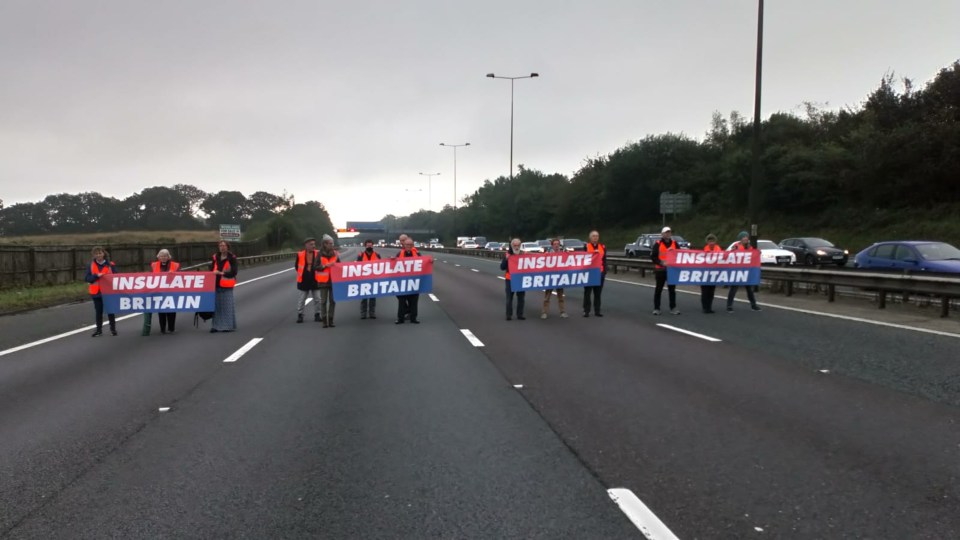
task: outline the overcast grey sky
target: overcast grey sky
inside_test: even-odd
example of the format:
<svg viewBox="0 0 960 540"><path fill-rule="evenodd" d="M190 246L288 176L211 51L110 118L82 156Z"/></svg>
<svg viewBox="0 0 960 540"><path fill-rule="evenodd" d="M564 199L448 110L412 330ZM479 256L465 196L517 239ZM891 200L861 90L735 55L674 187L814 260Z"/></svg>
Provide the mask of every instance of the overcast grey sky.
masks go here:
<svg viewBox="0 0 960 540"><path fill-rule="evenodd" d="M152 185L194 184L206 190L291 192L300 203L313 198L325 203L338 227L348 220L375 220L387 213L406 214L428 204L427 181L418 172L441 172L431 187L434 210L453 202L453 155L440 142L473 144L458 152L458 196L509 172L509 81L485 79L484 74L521 75L536 70L541 78L516 82L515 162L547 172L573 173L586 157L606 153L646 135L672 131L702 138L713 111L752 113L756 0L436 1L150 0L1 0L0 5L0 196L6 204L38 200L52 193L94 190L121 198ZM888 70L922 83L960 57L960 0L785 0L766 2L763 114L795 110L804 100L839 107L858 104Z"/></svg>

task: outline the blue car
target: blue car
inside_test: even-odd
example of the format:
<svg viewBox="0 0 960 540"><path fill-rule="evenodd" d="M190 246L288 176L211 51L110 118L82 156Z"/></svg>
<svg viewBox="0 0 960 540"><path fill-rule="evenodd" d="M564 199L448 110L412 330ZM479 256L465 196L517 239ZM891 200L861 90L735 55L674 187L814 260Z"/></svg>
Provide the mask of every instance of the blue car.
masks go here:
<svg viewBox="0 0 960 540"><path fill-rule="evenodd" d="M960 273L960 250L949 244L941 242L923 241L896 241L877 243L862 251L855 256L855 267L865 269L907 271L923 271L937 273Z"/></svg>

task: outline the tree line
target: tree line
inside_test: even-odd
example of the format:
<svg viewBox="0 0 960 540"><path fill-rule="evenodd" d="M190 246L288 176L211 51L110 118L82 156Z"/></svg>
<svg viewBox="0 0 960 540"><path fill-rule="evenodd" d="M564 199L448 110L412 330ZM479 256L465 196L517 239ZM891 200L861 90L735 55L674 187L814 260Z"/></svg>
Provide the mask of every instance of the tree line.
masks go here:
<svg viewBox="0 0 960 540"><path fill-rule="evenodd" d="M807 103L802 114L776 113L761 123L762 151L761 216L820 224L861 225L902 217L907 211L921 215L933 208L953 208L947 215L956 215L960 200L960 62L954 62L919 90L909 79L898 80L888 74L860 105L830 112ZM619 148L608 155L587 158L571 178L561 174L548 174L520 166L513 180L503 177L487 181L476 192L464 198L456 212L449 206L438 212L421 211L405 217L387 216L383 219L398 229L433 229L447 239L459 235L538 237L563 231L635 227L660 221L659 197L662 192L686 192L693 196L695 214L739 219L746 226L751 168L752 124L735 112L727 116L714 112L709 130L700 141L682 134L652 135Z"/></svg>

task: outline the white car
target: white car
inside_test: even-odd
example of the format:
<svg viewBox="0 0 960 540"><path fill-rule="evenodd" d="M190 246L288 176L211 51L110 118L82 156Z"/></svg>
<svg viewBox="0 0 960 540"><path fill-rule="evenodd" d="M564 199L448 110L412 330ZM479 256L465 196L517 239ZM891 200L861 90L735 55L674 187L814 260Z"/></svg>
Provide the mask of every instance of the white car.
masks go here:
<svg viewBox="0 0 960 540"><path fill-rule="evenodd" d="M757 242L761 255L761 265L776 265L783 266L794 265L796 262L796 255L792 252L781 248L775 243L769 240L758 240ZM734 242L727 248L727 252L733 250L739 242Z"/></svg>
<svg viewBox="0 0 960 540"><path fill-rule="evenodd" d="M443 244L442 244L438 242L434 242L429 245L430 248L437 249L442 249L444 248Z"/></svg>
<svg viewBox="0 0 960 540"><path fill-rule="evenodd" d="M520 253L545 253L544 247L540 246L538 242L524 242L521 244Z"/></svg>
<svg viewBox="0 0 960 540"><path fill-rule="evenodd" d="M462 244L462 249L478 249L480 246L475 242L471 241L467 241Z"/></svg>

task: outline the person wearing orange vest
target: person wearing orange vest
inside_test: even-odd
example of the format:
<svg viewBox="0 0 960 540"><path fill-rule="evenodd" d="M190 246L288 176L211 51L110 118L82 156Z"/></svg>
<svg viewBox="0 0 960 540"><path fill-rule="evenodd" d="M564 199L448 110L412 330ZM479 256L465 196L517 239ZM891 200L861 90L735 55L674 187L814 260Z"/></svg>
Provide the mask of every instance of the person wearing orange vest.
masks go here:
<svg viewBox="0 0 960 540"><path fill-rule="evenodd" d="M525 292L523 291L514 293L511 288L511 276L509 270L509 257L521 254L521 241L518 237L511 240L507 251L504 255L501 261L501 270L505 271L506 320L512 320L513 312L513 299L515 294L517 300L516 305L516 316L517 320L525 320L524 312L525 302Z"/></svg>
<svg viewBox="0 0 960 540"><path fill-rule="evenodd" d="M747 251L755 249L751 244L749 234L745 231L741 231L738 236L738 243L730 250L739 251ZM734 285L730 287L727 299L726 309L727 313L732 313L734 300L739 287ZM745 286L749 302L753 311L761 311L761 309L757 304L754 291L752 286Z"/></svg>
<svg viewBox="0 0 960 540"><path fill-rule="evenodd" d="M114 265L108 258L105 250L101 246L96 246L91 251L93 259L88 266L84 281L89 282L88 291L93 301L95 313L96 330L91 337L98 337L102 335L103 317L103 301L100 289L99 281L101 277L116 272ZM108 314L109 323L111 334L117 336L115 314Z"/></svg>
<svg viewBox="0 0 960 540"><path fill-rule="evenodd" d="M674 251L678 249L677 243L672 240L672 228L664 226L661 232L662 238L652 246L651 252L651 256L655 266L655 283L654 306L653 315L658 316L661 314L661 301L663 289L667 282L666 258L668 251ZM676 285L668 285L668 296L670 308L670 313L674 315L679 315L681 311L677 308Z"/></svg>
<svg viewBox="0 0 960 540"><path fill-rule="evenodd" d="M419 324L418 314L419 294L410 294L406 295L398 295L398 312L395 324L403 324L408 317L412 324ZM408 237L404 241L403 249L397 254L396 258L405 258L418 257L419 255L414 245L414 241Z"/></svg>
<svg viewBox="0 0 960 540"><path fill-rule="evenodd" d="M601 282L600 286L584 287L583 313L583 317L589 317L591 309L591 293L593 296L593 308L595 316L599 317L603 317L601 310L601 297L607 269L607 258L605 245L599 242L600 234L595 230L589 233L586 249L587 253L593 253L598 254L601 258Z"/></svg>
<svg viewBox="0 0 960 540"><path fill-rule="evenodd" d="M303 312L308 298L312 299L314 306L314 322L321 322L320 309L320 300L318 279L319 273L317 267L319 263L319 252L316 248L316 239L307 237L304 241L304 249L297 253L294 267L297 273L296 281L298 291L300 291L296 323L303 323Z"/></svg>
<svg viewBox="0 0 960 540"><path fill-rule="evenodd" d="M711 314L715 313L712 308L716 287L715 285L703 285L701 288L701 302L703 314ZM704 249L705 252L719 252L723 250L717 243L717 237L713 234L709 234L705 240L706 243Z"/></svg>
<svg viewBox="0 0 960 540"><path fill-rule="evenodd" d="M555 289L545 289L544 296L541 319L547 319L551 299L555 292L557 297L560 316L562 318L567 318L565 307L565 300L564 289L559 288ZM563 249L560 238L553 238L551 241L551 248L549 252L554 253L562 253Z"/></svg>
<svg viewBox="0 0 960 540"><path fill-rule="evenodd" d="M331 328L335 327L334 320L336 303L333 298L331 276L332 273L331 268L334 264L341 262L339 255L334 248L334 241L332 237L326 234L322 236L319 258L320 256L317 278L320 291L320 316L323 324L323 328Z"/></svg>
<svg viewBox="0 0 960 540"><path fill-rule="evenodd" d="M170 252L166 249L161 249L157 255L157 260L151 263L151 270L154 273L167 272L176 272L180 269L180 264L172 260ZM158 317L161 334L166 334L169 329L170 334L175 332L176 316L176 312L159 312ZM144 335L149 335L150 326L149 321L144 324ZM149 318L152 313L145 313L145 316Z"/></svg>
<svg viewBox="0 0 960 540"><path fill-rule="evenodd" d="M216 285L215 308L211 333L236 331L237 326L233 291L236 284L236 278L238 270L238 264L236 256L229 249L228 241L221 240L218 245L218 251L213 255L211 265L216 278Z"/></svg>
<svg viewBox="0 0 960 540"><path fill-rule="evenodd" d="M369 319L376 319L376 298L361 299L360 305L361 319L367 319L369 314ZM380 260L381 256L373 249L373 240L367 239L364 243L365 250L355 259L360 262Z"/></svg>

